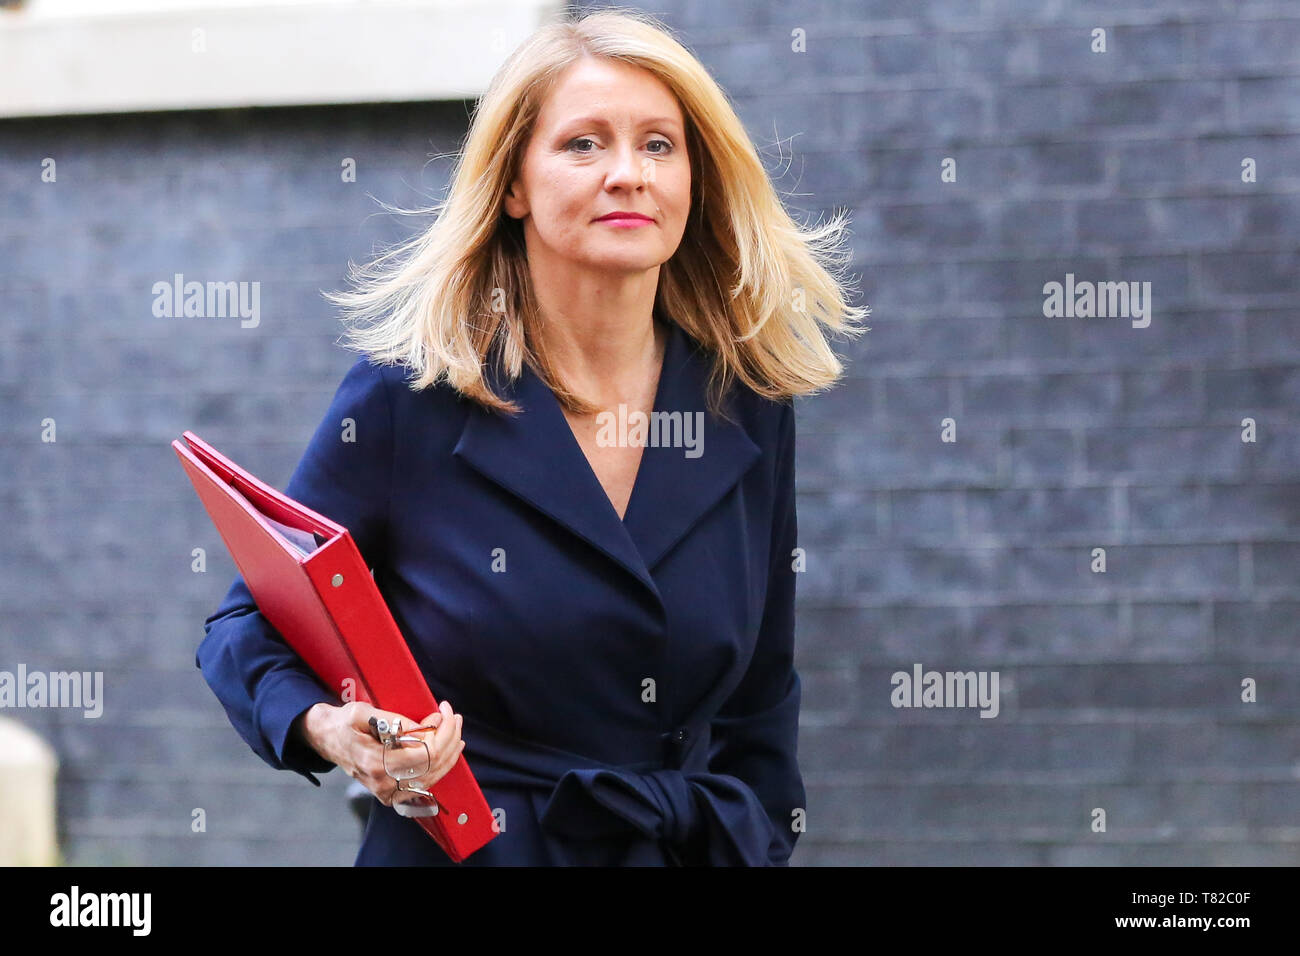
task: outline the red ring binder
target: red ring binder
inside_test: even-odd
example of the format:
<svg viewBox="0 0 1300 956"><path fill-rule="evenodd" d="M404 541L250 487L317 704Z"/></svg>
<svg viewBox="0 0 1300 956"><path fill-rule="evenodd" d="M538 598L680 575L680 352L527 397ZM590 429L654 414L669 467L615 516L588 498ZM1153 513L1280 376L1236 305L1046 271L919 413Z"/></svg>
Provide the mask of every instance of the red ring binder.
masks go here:
<svg viewBox="0 0 1300 956"><path fill-rule="evenodd" d="M342 697L348 687L353 698L418 721L439 707L348 530L275 490L235 464L189 430L171 444L264 615L325 687ZM451 769L431 790L441 812L413 818L454 862L460 862L498 835L490 809L463 753ZM292 532L309 535L317 546L306 552L311 543Z"/></svg>

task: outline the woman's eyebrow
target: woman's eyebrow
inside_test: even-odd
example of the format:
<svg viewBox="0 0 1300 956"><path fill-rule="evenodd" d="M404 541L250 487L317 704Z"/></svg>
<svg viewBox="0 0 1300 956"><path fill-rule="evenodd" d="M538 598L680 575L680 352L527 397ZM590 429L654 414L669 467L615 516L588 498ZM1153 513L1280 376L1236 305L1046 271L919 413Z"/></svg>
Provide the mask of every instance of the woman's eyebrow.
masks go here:
<svg viewBox="0 0 1300 956"><path fill-rule="evenodd" d="M562 124L561 129L566 129L572 126L596 126L608 129L611 125L608 120L598 116L585 116L566 121ZM666 126L675 127L680 126L680 122L670 117L654 117L642 121L637 125L642 128L650 126Z"/></svg>

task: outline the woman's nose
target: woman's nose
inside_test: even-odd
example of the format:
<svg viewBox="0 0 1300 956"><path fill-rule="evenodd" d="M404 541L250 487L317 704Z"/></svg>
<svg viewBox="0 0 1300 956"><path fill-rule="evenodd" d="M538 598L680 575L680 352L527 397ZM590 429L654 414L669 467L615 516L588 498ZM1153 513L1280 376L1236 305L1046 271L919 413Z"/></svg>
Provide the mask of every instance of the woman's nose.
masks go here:
<svg viewBox="0 0 1300 956"><path fill-rule="evenodd" d="M645 181L643 165L634 148L627 146L619 146L612 150L611 166L607 173L607 179L610 183L625 186L635 187Z"/></svg>

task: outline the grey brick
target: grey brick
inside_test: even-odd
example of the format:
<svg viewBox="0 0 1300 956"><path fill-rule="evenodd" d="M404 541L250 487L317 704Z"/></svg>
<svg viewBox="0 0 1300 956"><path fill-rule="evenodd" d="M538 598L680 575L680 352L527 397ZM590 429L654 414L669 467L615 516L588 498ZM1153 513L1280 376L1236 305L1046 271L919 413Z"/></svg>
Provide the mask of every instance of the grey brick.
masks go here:
<svg viewBox="0 0 1300 956"><path fill-rule="evenodd" d="M1001 589L1032 598L1045 599L1052 596L1067 598L1106 593L1111 582L1090 570L1092 542L1068 548L1009 548L999 559Z"/></svg>
<svg viewBox="0 0 1300 956"><path fill-rule="evenodd" d="M1284 660L1300 658L1300 601L1289 600L1265 601L1236 601L1224 600L1214 602L1213 611L1216 651L1227 658Z"/></svg>
<svg viewBox="0 0 1300 956"><path fill-rule="evenodd" d="M1199 474L1225 477L1241 474L1245 463L1245 454L1238 429L1227 427L1217 429L1190 427L1112 427L1091 431L1085 437L1085 461L1090 472L1145 478L1149 477Z"/></svg>
<svg viewBox="0 0 1300 956"><path fill-rule="evenodd" d="M1044 488L1018 489L969 489L966 495L967 528L970 533L989 535L1038 537L1046 533L1056 538L1066 536L1073 538L1088 534L1103 534L1113 530L1109 501L1110 491L1104 488Z"/></svg>
<svg viewBox="0 0 1300 956"><path fill-rule="evenodd" d="M815 545L843 546L877 534L877 494L861 491L839 492L808 492L799 495L798 504L800 518L799 527L799 543L804 547Z"/></svg>
<svg viewBox="0 0 1300 956"><path fill-rule="evenodd" d="M1206 848L1209 859L1208 865L1226 867L1249 867L1253 866L1294 867L1300 859L1300 849L1293 845L1256 843L1244 844L1213 845Z"/></svg>
<svg viewBox="0 0 1300 956"><path fill-rule="evenodd" d="M1070 680L1055 666L1023 667L1016 671L1018 708L1027 716L1049 711L1060 715L1063 711L1121 709L1140 713L1157 711L1233 715L1245 707L1255 707L1259 713L1266 709L1263 702L1251 706L1240 702L1240 679L1244 676L1258 676L1262 690L1281 696L1294 690L1300 671L1296 665L1272 665L1266 673L1242 674L1240 666L1175 662L1119 664L1091 663L1070 667Z"/></svg>
<svg viewBox="0 0 1300 956"><path fill-rule="evenodd" d="M1278 239L1293 242L1300 238L1300 202L1294 195L1265 195L1263 196L1232 197L1237 209L1233 221L1242 223L1241 234L1256 242Z"/></svg>
<svg viewBox="0 0 1300 956"><path fill-rule="evenodd" d="M1228 295L1261 295L1287 293L1294 294L1300 287L1300 271L1297 267L1297 254L1293 249L1285 252L1238 252L1208 253L1201 259L1201 273L1208 289L1212 292Z"/></svg>
<svg viewBox="0 0 1300 956"><path fill-rule="evenodd" d="M910 309L932 307L945 300L949 295L948 283L944 277L943 271L930 262L920 263L904 263L892 262L887 270L866 269L863 274L862 287L864 301L871 305L876 313L883 316L893 315L904 302ZM855 258L862 260L868 258L859 254ZM877 282L882 283L877 293Z"/></svg>
<svg viewBox="0 0 1300 956"><path fill-rule="evenodd" d="M920 364L939 364L955 354L972 360L1000 358L1005 354L999 322L977 319L954 322L949 319L904 318L895 314L867 320L871 331L841 350L841 356L847 363L852 376L857 377L898 364L913 368Z"/></svg>
<svg viewBox="0 0 1300 956"><path fill-rule="evenodd" d="M941 148L923 149L887 147L874 144L852 151L863 158L868 173L860 187L870 195L883 197L892 194L911 194L934 195L938 186L946 185L939 182L942 160L951 151Z"/></svg>
<svg viewBox="0 0 1300 956"><path fill-rule="evenodd" d="M1124 198L1080 203L1077 211L1079 241L1090 243L1142 244L1151 240L1156 233L1152 203L1146 201Z"/></svg>
<svg viewBox="0 0 1300 956"><path fill-rule="evenodd" d="M1126 489L1128 523L1131 529L1137 531L1179 531L1187 528L1208 525L1210 514L1204 486L1194 481L1141 485L1131 485Z"/></svg>
<svg viewBox="0 0 1300 956"><path fill-rule="evenodd" d="M847 421L869 421L876 413L876 390L873 380L848 375L837 387L820 395L796 400L798 430L801 435L821 430L829 430ZM874 334L874 330L866 335L868 339Z"/></svg>
<svg viewBox="0 0 1300 956"><path fill-rule="evenodd" d="M872 164L873 160L867 151L838 149L816 150L800 149L798 157L788 170L782 166L770 171L776 187L790 205L805 209L811 214L820 212L832 204L851 204L857 202L861 193L876 172ZM784 174L778 178L777 174L784 170Z"/></svg>
<svg viewBox="0 0 1300 956"><path fill-rule="evenodd" d="M1108 867L1122 866L1129 855L1128 847L1096 843L1091 845L1053 845L1047 849L1050 865L1062 867L1081 867L1085 866Z"/></svg>
<svg viewBox="0 0 1300 956"><path fill-rule="evenodd" d="M1292 127L1300 121L1300 78L1293 76L1273 76L1237 80L1237 93L1239 104L1239 123L1246 127L1260 127L1266 129Z"/></svg>
<svg viewBox="0 0 1300 956"><path fill-rule="evenodd" d="M1011 317L1003 322L1006 357L1048 361L1053 360L1069 360L1072 351L1071 342L1072 333L1070 326L1051 321L1040 321L1038 316Z"/></svg>
<svg viewBox="0 0 1300 956"><path fill-rule="evenodd" d="M961 75L977 74L1001 78L1033 75L1038 68L1039 42L1035 32L1007 28L1003 30L951 31L942 37L944 55L938 65L943 72Z"/></svg>
<svg viewBox="0 0 1300 956"><path fill-rule="evenodd" d="M1122 410L1130 421L1145 420L1196 421L1204 415L1204 394L1212 390L1203 381L1203 374L1195 369L1165 369L1156 372L1133 371L1122 374Z"/></svg>
<svg viewBox="0 0 1300 956"><path fill-rule="evenodd" d="M1231 75L1246 68L1254 69L1278 67L1300 62L1300 24L1296 20L1280 18L1221 22L1194 22L1189 25L1193 57L1198 66L1210 68Z"/></svg>
<svg viewBox="0 0 1300 956"><path fill-rule="evenodd" d="M868 0L849 9L860 14L867 23L886 20L910 21L927 26L932 33L936 27L947 28L981 22L983 18L979 9L961 0ZM845 11L844 4L833 3L833 8L842 15Z"/></svg>
<svg viewBox="0 0 1300 956"><path fill-rule="evenodd" d="M1192 284L1192 255L1180 252L1172 255L1158 254L1121 254L1116 256L1113 272L1094 275L1076 273L1076 278L1097 282L1104 281L1151 282L1152 325L1187 306L1199 303L1199 296ZM1107 321L1106 319L1081 319L1080 322ZM1133 330L1146 333L1149 327ZM1112 320L1125 324L1125 319Z"/></svg>
<svg viewBox="0 0 1300 956"><path fill-rule="evenodd" d="M940 420L904 431L894 430L808 436L800 469L810 488L845 487L877 487L924 475L924 486L935 487L948 483L986 479L996 474L998 463L998 436L958 425L956 441L944 443L940 435Z"/></svg>
<svg viewBox="0 0 1300 956"><path fill-rule="evenodd" d="M866 92L824 97L834 103L840 143L863 145L882 137L894 137L910 144L931 145L958 137L972 137L984 133L990 105L981 91L969 89L930 89L921 91L905 91ZM820 125L815 128L824 130L832 127ZM809 128L806 121L801 128Z"/></svg>
<svg viewBox="0 0 1300 956"><path fill-rule="evenodd" d="M969 645L962 622L962 613L960 607L949 605L930 605L893 602L893 627L880 635L872 659L901 660L919 660L954 659L963 655L978 660L979 649Z"/></svg>
<svg viewBox="0 0 1300 956"><path fill-rule="evenodd" d="M888 493L889 537L900 540L940 538L953 539L957 533L957 516L958 500L957 493L949 491L919 491L897 490Z"/></svg>
<svg viewBox="0 0 1300 956"><path fill-rule="evenodd" d="M886 378L884 382L885 406L884 414L892 423L897 424L902 420L913 418L936 424L943 418L957 415L951 399L953 392L950 379L946 377L928 377L909 376Z"/></svg>
<svg viewBox="0 0 1300 956"><path fill-rule="evenodd" d="M1042 289L1047 282L1066 282L1066 273L1074 273L1078 280L1101 274L1105 266L1098 260L1073 258L1069 260L1009 260L965 261L956 265L955 291L962 301L998 304L1044 321L1115 321L1119 320L1045 319L1042 311L1045 297Z"/></svg>
<svg viewBox="0 0 1300 956"><path fill-rule="evenodd" d="M1290 774L1295 764L1300 758L1300 741L1287 725L1244 721L1221 723L1216 730L1220 745L1215 749L1220 763L1225 766L1245 768L1257 773L1272 771L1280 775Z"/></svg>
<svg viewBox="0 0 1300 956"><path fill-rule="evenodd" d="M1003 661L1083 660L1113 659L1121 654L1123 646L1118 607L1112 604L1094 603L1067 604L1063 600L1056 603L990 605L975 609L972 627L972 652ZM1018 672L1011 676L1018 688L1021 679Z"/></svg>
<svg viewBox="0 0 1300 956"><path fill-rule="evenodd" d="M1038 75L1059 77L1068 82L1113 80L1120 78L1176 74L1186 57L1181 26L1175 23L1163 23L1151 26L1117 25L1106 30L1106 53L1094 53L1091 28L1066 28L1040 32L1038 40L1039 50Z"/></svg>
<svg viewBox="0 0 1300 956"><path fill-rule="evenodd" d="M1167 594L1222 593L1235 590L1239 584L1239 553L1236 543L1224 544L1127 545L1108 548L1106 580L1109 586L1129 590L1156 591Z"/></svg>
<svg viewBox="0 0 1300 956"><path fill-rule="evenodd" d="M1191 178L1193 144L1185 140L1144 140L1134 143L1118 142L1110 145L1109 150L1117 186L1129 189L1142 190L1179 188Z"/></svg>
<svg viewBox="0 0 1300 956"><path fill-rule="evenodd" d="M866 248L880 255L896 251L920 251L933 247L969 247L987 243L991 229L986 225L983 211L973 203L951 202L872 205L858 209L853 218L858 228L870 238Z"/></svg>
<svg viewBox="0 0 1300 956"><path fill-rule="evenodd" d="M1008 447L1013 475L1017 481L1033 481L1061 477L1077 470L1076 457L1073 438L1069 430L1042 428L1013 428L1008 429Z"/></svg>
<svg viewBox="0 0 1300 956"><path fill-rule="evenodd" d="M829 667L858 662L867 657L884 653L903 637L900 629L894 626L893 613L887 608L834 605L824 605L805 597L801 580L796 637L796 665Z"/></svg>
<svg viewBox="0 0 1300 956"><path fill-rule="evenodd" d="M1125 778L1136 768L1142 766L1138 753L1138 728L1109 724L1069 724L1064 726L1052 725L1050 729L1040 725L1027 725L1030 729L1045 740L1046 753L1037 768L1049 767L1076 776L1085 773L1088 780L1111 781Z"/></svg>
<svg viewBox="0 0 1300 956"><path fill-rule="evenodd" d="M147 841L99 836L76 836L75 850L68 860L70 866L160 865L165 866L352 866L360 841L359 837L352 843L335 841L267 838L236 840L215 839L209 834L195 834L182 837L151 836Z"/></svg>
<svg viewBox="0 0 1300 956"><path fill-rule="evenodd" d="M1066 113L1069 124L1087 127L1095 126L1140 128L1147 125L1176 126L1181 130L1220 129L1225 125L1227 107L1224 85L1218 81L1198 80L1172 80L1160 82L1135 81L1111 84L1082 85L1075 88L1076 97Z"/></svg>
<svg viewBox="0 0 1300 956"><path fill-rule="evenodd" d="M1210 484L1207 488L1208 499L1203 520L1212 520L1214 527L1258 534L1266 534L1300 526L1300 484L1289 483L1256 483L1249 485Z"/></svg>
<svg viewBox="0 0 1300 956"><path fill-rule="evenodd" d="M1049 134L1060 134L1068 130L1073 123L1069 89L1057 85L1024 85L999 88L995 94L994 119L995 127L1005 135L1018 134L1045 136Z"/></svg>
<svg viewBox="0 0 1300 956"><path fill-rule="evenodd" d="M1058 418L1080 421L1092 418L1105 420L1113 415L1118 406L1120 395L1119 380L1116 376L1093 372L1082 374L1071 373L1006 376L972 376L963 381L963 406L968 413L990 418L997 416L1012 420Z"/></svg>
<svg viewBox="0 0 1300 956"><path fill-rule="evenodd" d="M1048 140L1009 145L958 144L951 148L924 152L925 162L918 158L904 168L905 158L917 155L921 151L908 151L885 167L895 174L892 178L878 184L883 187L905 188L904 174L914 177L913 190L930 193L939 186L948 190L963 190L972 198L985 198L990 195L1005 196L1011 191L1025 192L1033 190L1036 200L1042 192L1041 187L1068 187L1101 184L1105 178L1105 149L1102 144L1082 142L1060 143ZM952 156L957 162L957 183L939 184L939 158ZM882 156L891 157L895 154L879 150Z"/></svg>
<svg viewBox="0 0 1300 956"><path fill-rule="evenodd" d="M1277 423L1279 418L1285 418L1286 413L1276 412L1258 416L1264 428L1263 437L1257 436L1257 444L1248 446L1247 459L1252 476L1265 480L1277 478L1293 478L1300 473L1300 428Z"/></svg>
<svg viewBox="0 0 1300 956"><path fill-rule="evenodd" d="M964 866L973 867L997 865L1016 866L1040 866L1046 863L1044 850L1034 845L1020 845L1009 847L996 841L965 840L958 843L947 841L936 842L919 840L896 839L865 844L874 854L863 864L873 866Z"/></svg>
<svg viewBox="0 0 1300 956"><path fill-rule="evenodd" d="M1300 407L1300 366L1256 366L1249 368L1207 370L1206 375L1206 392L1210 411L1216 418L1225 416L1238 421L1242 415L1257 414L1263 410L1280 409L1294 410Z"/></svg>
<svg viewBox="0 0 1300 956"><path fill-rule="evenodd" d="M1300 585L1300 542L1259 542L1253 545L1253 576L1256 587L1284 587L1293 590Z"/></svg>
<svg viewBox="0 0 1300 956"><path fill-rule="evenodd" d="M1208 613L1201 603L1190 602L1134 603L1131 612L1131 657L1144 659L1204 660L1213 646Z"/></svg>
<svg viewBox="0 0 1300 956"><path fill-rule="evenodd" d="M860 40L853 38L839 40L821 35L809 35L808 50L802 53L792 51L790 37L770 33L750 40L737 36L722 42L701 42L693 48L710 72L725 79L726 89L749 94L778 92L789 89L792 84L806 84L827 73L835 75L832 59L838 52L842 66L848 67L848 56L856 49L862 64L866 59ZM854 73L860 76L864 70L858 69Z"/></svg>
<svg viewBox="0 0 1300 956"><path fill-rule="evenodd" d="M843 139L830 136L829 131L839 129L846 106L842 101L846 97L817 93L766 93L759 95L736 95L731 97L734 107L758 148L774 148L778 142L788 142L789 138L797 136L800 144L812 148L842 147Z"/></svg>
<svg viewBox="0 0 1300 956"><path fill-rule="evenodd" d="M1001 552L995 549L916 548L892 548L879 551L864 551L857 555L845 554L845 586L855 593L920 596L931 598L954 591L989 590L997 587L1003 574Z"/></svg>
<svg viewBox="0 0 1300 956"><path fill-rule="evenodd" d="M1150 325L1139 329L1124 321L1069 320L1073 355L1080 359L1103 359L1113 367L1139 366L1145 369L1166 362L1197 359L1217 360L1234 350L1236 331L1241 325L1240 317L1229 311L1207 312L1191 311L1179 308L1167 309L1156 299L1157 313L1153 315ZM1152 286L1152 298L1156 297L1156 286Z"/></svg>
<svg viewBox="0 0 1300 956"><path fill-rule="evenodd" d="M1194 160L1187 165L1186 185L1206 185L1228 187L1252 193L1259 191L1259 184L1273 185L1294 178L1294 159L1300 151L1300 137L1283 133L1270 135L1242 136L1232 129L1199 137L1190 143ZM1248 157L1255 160L1258 184L1241 183L1242 160Z"/></svg>
<svg viewBox="0 0 1300 956"><path fill-rule="evenodd" d="M944 55L935 36L923 34L892 34L841 41L837 46L849 51L855 46L860 46L866 54L866 60L859 60L856 52L850 52L843 62L837 58L832 60L835 66L833 76L853 75L856 68L875 77L890 77L938 73Z"/></svg>
<svg viewBox="0 0 1300 956"><path fill-rule="evenodd" d="M801 721L814 723L822 721L836 721L853 712L855 700L860 692L853 671L849 669L829 670L806 668L800 672L801 684Z"/></svg>
<svg viewBox="0 0 1300 956"><path fill-rule="evenodd" d="M1076 236L1073 216L1069 205L1062 201L1024 200L1011 199L998 204L995 234L1000 245L1035 252L1046 250L1062 250L1073 247Z"/></svg>

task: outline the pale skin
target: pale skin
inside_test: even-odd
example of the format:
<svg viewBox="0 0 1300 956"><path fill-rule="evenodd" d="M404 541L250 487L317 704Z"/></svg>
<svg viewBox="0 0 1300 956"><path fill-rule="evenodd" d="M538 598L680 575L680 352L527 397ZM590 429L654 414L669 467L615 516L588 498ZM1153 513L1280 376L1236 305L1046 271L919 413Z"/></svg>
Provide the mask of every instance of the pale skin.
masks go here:
<svg viewBox="0 0 1300 956"><path fill-rule="evenodd" d="M624 63L587 57L566 69L541 110L523 158L519 177L511 184L503 206L507 214L522 221L531 280L543 319L539 332L569 387L602 409L652 412L667 334L652 318L660 268L678 249L691 208L691 176L682 111L670 89L648 72ZM625 515L643 450L639 445L601 447L596 443L597 415L577 416L565 410L565 417L620 520ZM654 221L634 227L596 220L612 212L642 213Z"/></svg>
<svg viewBox="0 0 1300 956"><path fill-rule="evenodd" d="M504 212L523 223L528 267L542 317L546 348L555 357L565 384L601 409L653 412L667 334L652 316L661 265L674 254L683 236L691 205L691 177L682 111L670 89L648 72L627 64L585 57L564 71L541 110L524 153L518 178L509 185ZM443 700L440 711L419 722L357 702L336 706L318 702L295 723L295 730L312 749L362 783L386 806L412 799L396 793L396 783L383 769L383 748L370 732L369 716L402 717L405 726L437 725L437 730L424 735L433 757L430 773L407 784L430 790L454 765L464 746L461 717ZM644 450L638 445L601 447L596 441L597 415L577 416L563 410L571 429L619 519L624 518ZM640 213L650 222L601 219L614 212Z"/></svg>
<svg viewBox="0 0 1300 956"><path fill-rule="evenodd" d="M437 710L418 724L407 717L360 702L350 702L338 707L324 702L313 705L295 724L305 742L324 758L342 768L351 777L359 781L386 806L418 799L414 794L398 793L396 781L386 773L383 760L383 747L371 732L368 721L373 714L391 721L400 717L404 728L434 726L437 730L420 734L429 746L431 764L429 773L413 780L401 782L404 788L415 786L427 790L450 771L465 745L461 737L463 718L452 710L450 702L444 699Z"/></svg>

